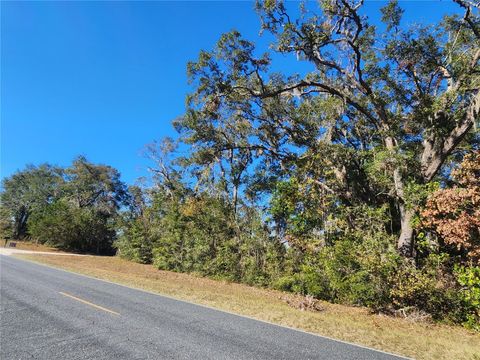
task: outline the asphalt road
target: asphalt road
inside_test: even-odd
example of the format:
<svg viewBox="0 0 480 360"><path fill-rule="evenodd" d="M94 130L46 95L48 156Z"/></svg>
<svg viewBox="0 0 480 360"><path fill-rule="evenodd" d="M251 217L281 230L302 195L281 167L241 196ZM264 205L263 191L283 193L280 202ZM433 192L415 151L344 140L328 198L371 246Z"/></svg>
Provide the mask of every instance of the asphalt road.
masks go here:
<svg viewBox="0 0 480 360"><path fill-rule="evenodd" d="M75 274L5 256L0 256L0 285L1 307L0 360L25 359L193 359L401 359L396 356L231 314Z"/></svg>

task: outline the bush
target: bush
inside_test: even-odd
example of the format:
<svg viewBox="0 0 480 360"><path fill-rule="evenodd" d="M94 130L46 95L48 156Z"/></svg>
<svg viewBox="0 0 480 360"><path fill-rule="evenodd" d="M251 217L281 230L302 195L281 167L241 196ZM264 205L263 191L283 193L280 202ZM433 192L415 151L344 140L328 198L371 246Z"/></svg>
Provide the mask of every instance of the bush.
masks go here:
<svg viewBox="0 0 480 360"><path fill-rule="evenodd" d="M219 279L242 282L253 285L267 286L282 271L283 247L276 239L272 237L264 227L258 210L245 206L239 206L236 212L228 202L223 199L212 196L206 193L201 193L196 195L186 194L180 198L162 198L162 202L158 207L162 209L158 221L153 227L156 235L152 235L153 251L153 263L158 269L185 272L191 272Z"/></svg>
<svg viewBox="0 0 480 360"><path fill-rule="evenodd" d="M315 254L304 257L298 269L289 275L280 278L272 285L276 289L298 293L304 295L311 295L320 299L347 304L368 306L377 310L386 307L389 302L390 279L395 272L399 261L399 257L394 248L392 239L385 237L360 240L354 239L337 240L333 245L323 247ZM293 251L290 251L290 256L294 256Z"/></svg>
<svg viewBox="0 0 480 360"><path fill-rule="evenodd" d="M390 290L391 302L395 309L408 308L416 309L430 314L434 320L447 320L451 322L457 322L461 318L462 308L461 300L458 294L458 287L456 282L451 274L447 264L449 257L445 254L431 254L426 260L422 267L418 267L410 260L404 259L392 279L392 285Z"/></svg>
<svg viewBox="0 0 480 360"><path fill-rule="evenodd" d="M381 235L377 237L369 237L362 240L344 240L338 241L331 247L325 248L321 255L321 263L325 273L328 277L332 300L343 303L366 306L376 309L383 309L389 302L388 291L391 276L396 270L399 259L398 255L393 245L393 239Z"/></svg>
<svg viewBox="0 0 480 360"><path fill-rule="evenodd" d="M320 272L316 266L312 264L306 264L301 266L299 272L290 275L282 276L273 283L273 288L284 291L292 292L303 295L310 295L320 299L330 299L330 291L328 279L322 272Z"/></svg>
<svg viewBox="0 0 480 360"><path fill-rule="evenodd" d="M461 285L460 296L463 306L463 313L464 317L463 322L464 326L475 330L480 331L480 267L455 267L455 275L459 284Z"/></svg>

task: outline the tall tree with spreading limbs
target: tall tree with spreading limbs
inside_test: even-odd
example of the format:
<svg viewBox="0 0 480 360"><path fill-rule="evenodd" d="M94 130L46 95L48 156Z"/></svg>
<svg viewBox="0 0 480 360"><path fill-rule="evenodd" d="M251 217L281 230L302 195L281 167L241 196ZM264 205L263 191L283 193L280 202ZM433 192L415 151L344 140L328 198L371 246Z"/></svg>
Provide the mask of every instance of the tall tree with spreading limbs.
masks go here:
<svg viewBox="0 0 480 360"><path fill-rule="evenodd" d="M416 25L406 28L402 24L402 11L395 0L381 9L383 25L374 26L362 12L363 1L343 0L321 0L318 11L312 11L310 4L303 6L299 19L292 19L282 1L258 1L256 7L262 22L262 31L274 36L270 53L257 54L253 43L244 39L235 31L223 35L213 51L201 53L197 62L189 64L189 73L196 90L188 98L189 110L178 123L186 141L196 149L210 149L212 162L231 152L252 156L244 171L253 168L266 178L287 176L300 170L307 179L326 195L335 197L333 204L352 205L362 203L377 206L388 205L392 214L392 232L398 235L398 250L408 257L413 252L414 231L412 223L416 210L409 200L411 189L427 185L443 174L454 155L478 144L478 133L475 129L480 117L480 28L479 4L473 1L457 0L462 15L448 15L436 26ZM272 53L291 55L311 65L311 71L306 74L279 74L272 71ZM241 141L234 140L240 129Z"/></svg>

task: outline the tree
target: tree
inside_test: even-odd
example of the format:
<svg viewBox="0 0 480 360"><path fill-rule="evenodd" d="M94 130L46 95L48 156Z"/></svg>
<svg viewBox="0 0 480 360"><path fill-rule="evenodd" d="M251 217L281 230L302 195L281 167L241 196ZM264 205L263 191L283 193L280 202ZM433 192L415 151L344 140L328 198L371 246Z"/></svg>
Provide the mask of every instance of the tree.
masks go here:
<svg viewBox="0 0 480 360"><path fill-rule="evenodd" d="M155 240L154 236L156 228L158 227L158 221L159 217L155 206L151 206L152 201L149 196L153 192L142 189L138 186L130 186L128 190L129 196L128 204L128 209L122 212L117 222L117 227L119 235L113 246L118 250L117 255L130 260L141 263L151 263L153 256L153 247Z"/></svg>
<svg viewBox="0 0 480 360"><path fill-rule="evenodd" d="M31 165L24 170L18 172L7 178L3 179L2 184L1 200L2 214L2 221L5 222L5 227L8 228L7 223L11 221L11 238L18 239L24 238L28 235L27 222L33 211L39 211L46 206L54 201L54 199L60 196L63 181L61 169L47 164L36 167Z"/></svg>
<svg viewBox="0 0 480 360"><path fill-rule="evenodd" d="M98 165L90 163L85 157L81 156L74 160L72 166L65 170L66 182L64 188L65 196L78 208L92 207L100 213L106 215L112 215L127 201L127 190L125 185L120 179L120 174L117 170L110 166L100 164Z"/></svg>
<svg viewBox="0 0 480 360"><path fill-rule="evenodd" d="M184 142L192 146L190 153L184 160L184 165L195 167L194 172L200 186L210 186L214 183L218 184L222 195L230 201L236 214L239 203L241 187L245 182L246 171L253 158L253 153L248 143L248 137L251 133L250 125L238 112L224 113L220 116L213 115L211 124L208 119L198 118L196 112L191 111L184 117L174 122L175 127L180 133ZM214 98L209 100L206 106L209 112L216 110L218 100Z"/></svg>
<svg viewBox="0 0 480 360"><path fill-rule="evenodd" d="M14 238L20 238L29 233L38 241L69 250L107 254L112 252L112 244L117 235L114 226L115 219L121 206L125 204L127 197L126 186L121 182L119 172L110 166L92 164L82 157L75 159L71 167L65 169L55 168L48 165L43 165L39 167L29 167L7 179L3 182L4 190L2 194L2 207L8 209L14 224Z"/></svg>
<svg viewBox="0 0 480 360"><path fill-rule="evenodd" d="M13 227L11 215L9 210L6 208L2 206L1 208L0 206L0 238L5 240L5 244L4 244L6 247L7 241L13 237Z"/></svg>
<svg viewBox="0 0 480 360"><path fill-rule="evenodd" d="M63 198L49 205L40 213L33 213L29 221L29 230L34 238L38 239L41 243L45 243L67 251L73 251L83 253L91 253L109 255L113 254L112 246L116 233L112 219L101 215L94 208L90 207L77 208L64 198Z"/></svg>
<svg viewBox="0 0 480 360"><path fill-rule="evenodd" d="M254 158L251 163L267 182L274 175L281 180L289 177L292 171L303 170L302 178L309 178L323 193L335 196L337 205L349 207L364 203L375 206L389 206L391 215L390 228L398 237L397 245L401 255L412 255L414 234L412 223L417 210L410 202L409 189L427 185L442 174L455 152L478 144L478 133L471 131L480 114L480 21L476 5L462 0L456 1L465 11L463 18L456 15L448 16L437 26L400 27L402 11L394 0L382 9L382 33L361 14L363 1L327 0L320 2L318 14L304 6L300 20L291 20L283 1L259 1L256 6L262 21L262 30L274 36L273 52L296 56L298 60L310 63L314 70L303 76L296 74L284 75L270 72L271 57L268 53L258 56L253 43L245 40L235 31L222 36L213 52L202 51L197 62L189 64L189 73L196 90L189 96L189 108L181 125L189 130L188 141L196 145L244 152L248 149ZM233 130L239 122L245 129L242 142L226 141L224 134L229 125Z"/></svg>

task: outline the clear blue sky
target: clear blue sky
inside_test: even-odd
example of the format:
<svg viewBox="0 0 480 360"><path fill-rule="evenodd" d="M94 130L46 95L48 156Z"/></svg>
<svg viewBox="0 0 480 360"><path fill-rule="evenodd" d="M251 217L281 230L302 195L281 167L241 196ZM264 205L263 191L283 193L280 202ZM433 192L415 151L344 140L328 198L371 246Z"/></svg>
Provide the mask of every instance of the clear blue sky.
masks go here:
<svg viewBox="0 0 480 360"><path fill-rule="evenodd" d="M44 162L67 166L76 155L82 154L92 161L112 165L121 171L123 180L132 184L137 177L146 175L146 162L139 154L144 144L166 136L176 136L170 122L183 113L185 96L189 89L186 78L186 62L195 59L200 49L211 49L222 32L237 29L249 39L258 40L259 21L250 2L7 2L1 1L1 177L8 176L30 163L37 164ZM457 6L445 1L409 1L400 4L406 9L405 22L435 22L445 13L457 10ZM378 9L384 2L367 2L366 14L378 21ZM291 68L293 61L287 61L285 67ZM296 3L289 3L289 7L296 7Z"/></svg>

